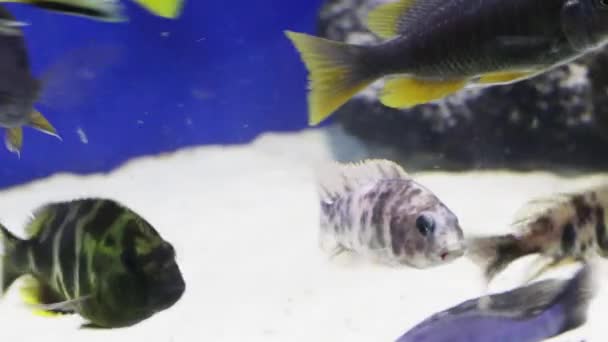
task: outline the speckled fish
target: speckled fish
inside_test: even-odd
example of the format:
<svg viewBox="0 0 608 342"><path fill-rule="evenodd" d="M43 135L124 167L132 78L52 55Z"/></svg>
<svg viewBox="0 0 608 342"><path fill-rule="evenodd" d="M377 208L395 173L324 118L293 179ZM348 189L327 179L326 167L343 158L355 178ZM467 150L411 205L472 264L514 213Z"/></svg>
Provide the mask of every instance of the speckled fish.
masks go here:
<svg viewBox="0 0 608 342"><path fill-rule="evenodd" d="M0 2L24 3L53 12L69 15L78 16L100 21L115 22L122 22L128 20L124 13L124 9L119 0L0 0ZM181 13L183 4L183 0L133 0L138 4L150 12L158 16L172 19L178 17Z"/></svg>
<svg viewBox="0 0 608 342"><path fill-rule="evenodd" d="M29 239L25 240L16 237L5 228L0 226L0 245L4 251L0 260L0 275L1 293L5 293L14 281L25 275L23 291L24 301L40 314L64 314L77 313L87 320L86 327L114 328L131 326L171 306L179 300L185 290L185 283L175 259L175 252L171 244L165 241L147 221L134 212L113 200L96 198L52 203L38 209L26 229Z"/></svg>
<svg viewBox="0 0 608 342"><path fill-rule="evenodd" d="M56 130L39 111L33 107L40 95L42 83L31 74L26 46L19 24L11 14L4 8L0 6L0 64L0 113L0 127L6 128L5 145L9 151L20 154L23 141L22 126L29 126L47 134L60 138Z"/></svg>
<svg viewBox="0 0 608 342"><path fill-rule="evenodd" d="M565 333L581 326L587 321L587 310L596 290L589 265L586 265L570 279L548 279L508 291L468 300L458 305L429 317L398 338L395 342L477 342L496 341L539 342Z"/></svg>
<svg viewBox="0 0 608 342"><path fill-rule="evenodd" d="M371 159L359 163L351 164L343 164L333 163L319 171L319 191L321 198L321 225L319 239L321 249L333 256L343 251L351 251L389 265L407 265L417 268L424 268L449 262L463 255L465 250L463 233L456 215L431 191L415 181L396 163L386 160Z"/></svg>
<svg viewBox="0 0 608 342"><path fill-rule="evenodd" d="M389 76L379 100L388 107L405 108L438 100L468 87L480 87L512 83L529 78L572 60L605 44L608 38L608 2L601 0L417 0L397 0L380 6L371 11L368 18L368 29L386 40L376 45L357 45L333 41L290 31L285 32L299 52L309 72L309 123L314 126L324 120L352 97L378 79Z"/></svg>
<svg viewBox="0 0 608 342"><path fill-rule="evenodd" d="M588 260L596 255L608 257L608 233L606 226L608 207L608 184L575 192L563 193L540 197L529 202L518 211L512 226L514 232L499 236L469 236L468 247L468 257L482 267L485 277L488 282L515 260L528 255L538 254L535 266L526 281L532 280L548 270L571 262Z"/></svg>

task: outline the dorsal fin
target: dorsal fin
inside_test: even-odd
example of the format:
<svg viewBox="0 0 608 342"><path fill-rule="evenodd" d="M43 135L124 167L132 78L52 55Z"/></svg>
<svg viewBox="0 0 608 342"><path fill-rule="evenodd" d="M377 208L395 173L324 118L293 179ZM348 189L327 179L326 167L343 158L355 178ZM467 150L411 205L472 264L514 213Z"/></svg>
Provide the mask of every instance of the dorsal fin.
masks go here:
<svg viewBox="0 0 608 342"><path fill-rule="evenodd" d="M317 171L317 176L320 196L323 201L330 201L337 196L351 191L359 187L384 179L410 179L410 177L404 169L397 163L383 159L368 159L363 161L354 163L343 163L333 162Z"/></svg>
<svg viewBox="0 0 608 342"><path fill-rule="evenodd" d="M382 38L387 39L407 32L409 27L413 26L417 26L415 22L419 19L423 19L427 20L429 15L433 13L441 3L436 0L397 0L397 1L380 5L370 11L368 15L367 25L370 31Z"/></svg>

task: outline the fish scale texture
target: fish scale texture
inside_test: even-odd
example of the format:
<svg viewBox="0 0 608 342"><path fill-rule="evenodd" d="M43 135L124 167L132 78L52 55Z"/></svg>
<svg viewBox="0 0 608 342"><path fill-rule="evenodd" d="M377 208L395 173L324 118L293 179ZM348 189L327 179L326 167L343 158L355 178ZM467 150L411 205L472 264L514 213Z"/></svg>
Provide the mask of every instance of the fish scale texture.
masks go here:
<svg viewBox="0 0 608 342"><path fill-rule="evenodd" d="M455 169L475 167L508 167L526 169L551 166L557 164L573 167L600 169L608 167L608 159L602 156L608 144L608 74L608 48L597 53L591 54L531 79L510 85L465 90L439 101L404 110L393 109L383 106L378 100L383 80L379 81L360 93L335 112L335 120L350 134L360 139L371 148L380 148L385 158L401 160L422 156L428 166ZM320 10L316 33L325 38L352 43L372 44L381 40L366 28L368 11L387 0L328 0Z"/></svg>

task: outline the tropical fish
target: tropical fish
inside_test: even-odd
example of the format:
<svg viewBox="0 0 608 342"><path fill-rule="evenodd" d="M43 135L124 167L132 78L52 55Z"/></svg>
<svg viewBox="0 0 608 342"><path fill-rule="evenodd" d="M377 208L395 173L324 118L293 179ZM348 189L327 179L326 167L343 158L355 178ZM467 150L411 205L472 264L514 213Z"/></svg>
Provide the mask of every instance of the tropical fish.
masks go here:
<svg viewBox="0 0 608 342"><path fill-rule="evenodd" d="M399 0L375 7L368 15L368 27L373 33L386 40L376 45L359 45L333 41L301 33L284 31L297 49L309 73L309 125L317 125L359 92L378 79L389 76L380 95L380 102L391 108L407 108L441 99L468 87L482 87L513 83L532 77L603 46L608 38L608 2L601 0L486 0Z"/></svg>
<svg viewBox="0 0 608 342"><path fill-rule="evenodd" d="M397 164L391 161L379 159L370 159L362 162L345 164L332 163L327 167L322 168L318 179L321 209L319 243L322 250L333 256L344 251L354 252L389 265L407 265L417 268L424 268L449 262L463 255L465 250L463 233L456 215L432 192L414 180Z"/></svg>
<svg viewBox="0 0 608 342"><path fill-rule="evenodd" d="M606 227L608 208L608 183L574 192L565 192L539 197L528 202L516 214L512 225L513 233L497 236L469 236L468 245L468 257L482 267L486 281L489 282L512 262L524 256L537 254L538 256L527 281L534 279L550 269L577 261L584 261L597 256L608 257L608 231Z"/></svg>
<svg viewBox="0 0 608 342"><path fill-rule="evenodd" d="M0 7L0 73L1 77L0 82L0 127L6 128L5 143L8 150L20 155L23 139L22 126L30 126L44 133L55 136L61 139L56 130L39 111L34 108L34 104L40 96L42 85L40 81L32 76L29 64L29 60L23 35L19 27L21 26L5 8Z"/></svg>
<svg viewBox="0 0 608 342"><path fill-rule="evenodd" d="M88 321L88 327L114 328L130 326L150 317L156 313L169 308L179 300L185 290L185 283L175 259L175 251L171 244L165 241L147 221L128 208L110 199L88 198L70 201L50 203L37 209L26 227L28 239L22 240L0 225L0 246L4 252L0 258L0 293L6 293L13 282L26 275L21 291L25 301L39 314L78 314Z"/></svg>
<svg viewBox="0 0 608 342"><path fill-rule="evenodd" d="M100 21L115 22L119 22L128 21L127 17L123 13L124 9L119 0L0 0L0 2L19 3L23 3L54 12L69 15L79 16ZM181 13L183 0L133 0L148 11L158 16L166 18L177 18Z"/></svg>
<svg viewBox="0 0 608 342"><path fill-rule="evenodd" d="M589 265L584 265L571 279L548 279L508 291L468 300L458 305L433 315L426 319L398 338L396 342L470 342L501 341L536 342L557 336L586 324L588 306L596 291L592 271Z"/></svg>

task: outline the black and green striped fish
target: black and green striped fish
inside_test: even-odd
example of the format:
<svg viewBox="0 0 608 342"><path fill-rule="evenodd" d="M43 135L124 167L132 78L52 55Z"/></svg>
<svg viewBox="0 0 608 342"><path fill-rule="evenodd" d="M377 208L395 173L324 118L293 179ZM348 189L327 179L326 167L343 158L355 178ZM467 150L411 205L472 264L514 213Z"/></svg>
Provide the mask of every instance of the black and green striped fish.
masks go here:
<svg viewBox="0 0 608 342"><path fill-rule="evenodd" d="M0 292L5 293L14 281L25 275L29 276L22 290L26 303L32 304L38 313L53 314L77 313L90 322L88 326L111 328L130 326L150 317L154 314L170 307L180 299L185 290L185 283L175 259L175 253L171 244L163 240L156 230L145 220L133 211L112 200L99 198L91 198L48 204L38 209L26 229L30 238L26 240L17 238L0 224L0 252L4 250L0 258Z"/></svg>

